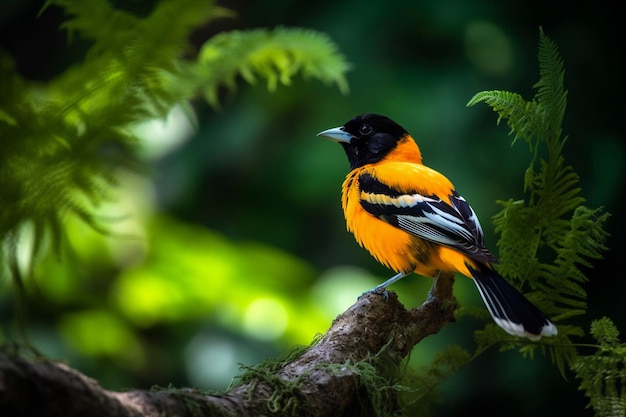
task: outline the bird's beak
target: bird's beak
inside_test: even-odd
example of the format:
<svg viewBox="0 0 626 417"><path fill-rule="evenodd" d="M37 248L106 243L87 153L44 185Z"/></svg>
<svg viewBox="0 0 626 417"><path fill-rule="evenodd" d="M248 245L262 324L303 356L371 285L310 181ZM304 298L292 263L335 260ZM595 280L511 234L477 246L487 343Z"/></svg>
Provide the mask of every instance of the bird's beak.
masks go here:
<svg viewBox="0 0 626 417"><path fill-rule="evenodd" d="M335 127L337 128L332 128L321 132L316 135L321 136L329 139L336 142L341 143L347 143L349 144L351 140L354 136L346 132L343 127Z"/></svg>

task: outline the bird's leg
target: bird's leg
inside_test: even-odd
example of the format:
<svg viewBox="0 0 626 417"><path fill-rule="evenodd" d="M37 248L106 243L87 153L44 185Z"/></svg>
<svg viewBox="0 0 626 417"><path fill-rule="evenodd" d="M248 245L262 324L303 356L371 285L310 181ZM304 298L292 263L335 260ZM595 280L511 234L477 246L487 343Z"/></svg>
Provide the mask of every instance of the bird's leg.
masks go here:
<svg viewBox="0 0 626 417"><path fill-rule="evenodd" d="M437 298L434 294L436 287L438 278L439 278L441 271L437 270L433 278L433 282L427 296L427 300L429 301L434 300Z"/></svg>
<svg viewBox="0 0 626 417"><path fill-rule="evenodd" d="M375 293L383 295L387 300L388 294L386 287L398 281L408 275L409 273L400 272L395 275L386 281L382 283L374 288L364 292L359 298L366 294Z"/></svg>

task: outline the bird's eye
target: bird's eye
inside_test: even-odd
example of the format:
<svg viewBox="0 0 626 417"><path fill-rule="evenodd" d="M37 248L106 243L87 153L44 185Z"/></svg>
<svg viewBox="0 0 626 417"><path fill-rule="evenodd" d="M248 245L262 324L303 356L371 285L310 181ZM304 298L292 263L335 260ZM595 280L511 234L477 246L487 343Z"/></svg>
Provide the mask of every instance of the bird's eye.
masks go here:
<svg viewBox="0 0 626 417"><path fill-rule="evenodd" d="M371 134L373 130L371 126L367 124L365 124L361 126L359 130L359 133L363 135L367 135Z"/></svg>

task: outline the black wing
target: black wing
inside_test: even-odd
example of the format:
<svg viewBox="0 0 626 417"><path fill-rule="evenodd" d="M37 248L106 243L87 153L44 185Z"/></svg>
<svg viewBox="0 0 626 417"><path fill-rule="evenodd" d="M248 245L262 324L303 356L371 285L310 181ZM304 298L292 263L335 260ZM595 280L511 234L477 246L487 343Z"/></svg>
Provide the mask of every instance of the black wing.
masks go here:
<svg viewBox="0 0 626 417"><path fill-rule="evenodd" d="M477 260L489 262L493 262L497 259L485 248L483 231L476 215L471 207L462 196L453 191L449 198L452 205L435 195L425 195L416 190L409 192L401 192L378 180L369 174L359 176L360 198L360 203L367 212L392 225L420 238L455 249Z"/></svg>

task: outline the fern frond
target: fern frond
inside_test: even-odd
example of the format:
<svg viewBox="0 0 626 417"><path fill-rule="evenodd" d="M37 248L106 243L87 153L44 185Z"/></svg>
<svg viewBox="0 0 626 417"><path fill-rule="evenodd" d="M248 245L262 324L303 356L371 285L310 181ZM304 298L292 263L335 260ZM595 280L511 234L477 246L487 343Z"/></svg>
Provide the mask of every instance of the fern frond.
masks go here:
<svg viewBox="0 0 626 417"><path fill-rule="evenodd" d="M554 248L557 255L553 265L547 265L546 269L550 270L552 277L549 282L558 283L559 287L558 291L567 297L575 296L582 299L586 298L586 294L582 286L588 279L579 267L592 268L591 259L601 259L603 252L607 249L604 243L608 235L604 229L604 225L610 215L602 212L602 208L590 209L580 205L575 210L569 223L570 227L568 231L562 234L554 244ZM558 281L556 273L567 279Z"/></svg>
<svg viewBox="0 0 626 417"><path fill-rule="evenodd" d="M279 84L288 85L296 74L301 73L305 79L315 78L327 83L335 83L344 94L348 89L345 74L349 67L334 45L326 35L311 30L286 28L282 27L272 30L260 29L244 31L234 31L218 34L203 45L199 54L198 65L191 69L200 80L205 97L214 107L219 105L218 94L219 88L223 86L230 90L235 90L238 75L251 84L256 82L257 77L265 78L269 91L274 91Z"/></svg>
<svg viewBox="0 0 626 417"><path fill-rule="evenodd" d="M58 103L58 116L71 124L86 123L84 118L89 117L92 123L105 123L109 126L126 126L139 120L165 117L174 104L190 98L195 94L195 86L189 84L181 72L182 58L192 52L188 39L194 29L215 19L229 15L229 11L215 5L211 1L195 0L163 0L157 3L151 13L142 18L114 8L105 0L97 0L93 3L76 0L49 0L47 5L62 6L69 17L63 26L73 36L79 36L94 41L83 64L72 66L49 86L49 98ZM119 106L124 106L126 112L118 111Z"/></svg>
<svg viewBox="0 0 626 417"><path fill-rule="evenodd" d="M571 166L564 165L564 160L561 154L555 154L554 157L541 161L540 167L540 171L533 176L530 183L525 185L530 192L530 199L529 204L536 204L539 210L544 212L546 221L557 219L563 215L570 212L585 201L579 194L581 190L578 184L579 180L578 176Z"/></svg>
<svg viewBox="0 0 626 417"><path fill-rule="evenodd" d="M605 317L593 322L591 326L591 334L601 346L591 355L577 357L571 364L571 368L581 381L580 388L589 399L589 403L593 408L597 417L605 417L622 416L626 414L626 344L619 341L619 332L611 320Z"/></svg>
<svg viewBox="0 0 626 417"><path fill-rule="evenodd" d="M91 43L83 62L74 64L51 81L34 85L22 79L17 73L12 59L0 50L0 146L0 201L11 201L0 209L0 236L4 249L0 256L0 266L15 258L19 231L24 224L35 224L36 240L49 233L54 250L60 251L64 221L67 216L76 216L96 230L107 233L106 221L93 214L96 207L113 198L119 170L142 171L138 156L138 141L130 129L138 122L166 116L172 107L193 99L200 89L209 89L202 78L189 77L189 68L199 66L191 58L193 51L189 44L190 34L199 27L231 13L208 0L160 0L145 17L114 8L107 0L48 0L44 7L58 6L64 9L67 19L63 25L72 37L81 37ZM328 38L315 32L292 29L279 29L256 41L255 57L245 60L249 73L287 83L296 72L347 88L343 73L348 66ZM217 87L229 83L233 76L219 62L203 62L201 74ZM20 288L21 274L12 274ZM43 246L38 242L34 247L37 252ZM271 43L263 45L269 36ZM242 68L235 66L235 73Z"/></svg>
<svg viewBox="0 0 626 417"><path fill-rule="evenodd" d="M585 334L579 326L565 325L561 325L559 328L559 334L554 339L550 340L550 345L541 347L545 353L546 349L550 356L552 362L557 368L562 376L565 378L566 370L576 358L577 354L576 347L570 342L573 337L580 338Z"/></svg>
<svg viewBox="0 0 626 417"><path fill-rule="evenodd" d="M496 90L480 92L474 95L467 104L467 106L472 106L478 103L483 102L490 106L498 114L497 125L505 118L511 134L514 134L513 144L520 137L531 146L535 144L531 141L536 133L538 112L537 102L533 101L527 101L519 94L512 92Z"/></svg>
<svg viewBox="0 0 626 417"><path fill-rule="evenodd" d="M557 46L554 41L545 35L542 28L540 28L539 45L539 51L538 55L540 71L540 77L538 82L533 86L537 91L535 98L540 105L544 123L540 132L542 136L551 137L560 137L562 122L565 113L567 98L567 91L563 89L564 73L564 63L561 57Z"/></svg>
<svg viewBox="0 0 626 417"><path fill-rule="evenodd" d="M566 164L562 154L567 137L562 135L562 123L565 111L567 94L563 86L564 66L555 43L539 30L539 54L540 80L533 86L537 91L532 101L526 101L517 94L503 91L488 91L476 94L467 105L485 102L499 114L498 122L505 118L513 134L529 143L532 156L524 177L525 200L498 202L504 207L493 219L496 231L500 236L498 243L502 263L498 270L519 286L529 288L528 298L558 322L586 313L586 292L584 286L588 279L583 270L592 266L591 260L602 258L607 234L603 227L609 215L602 212L602 208L594 209L585 208L578 176L572 167ZM547 348L555 365L563 372L566 366L573 361L576 353L569 338L583 336L581 327L559 323L559 335L541 342L543 349ZM488 326L484 332L477 332L478 351L497 343L507 348L519 348L521 343L493 330ZM521 345L520 352L532 354L539 344Z"/></svg>
<svg viewBox="0 0 626 417"><path fill-rule="evenodd" d="M152 56L147 62L159 62L166 63L173 64L172 57L179 57L184 53L190 51L187 42L190 31L219 18L229 17L234 14L229 10L215 5L214 1L188 0L162 0L156 3L153 10L144 19L123 10L113 8L109 0L91 0L87 2L79 0L48 0L43 9L53 5L63 8L69 18L60 26L68 31L70 38L77 36L94 41L87 58L93 59L101 55L109 55L115 50L120 57L126 55L128 51L135 50Z"/></svg>

